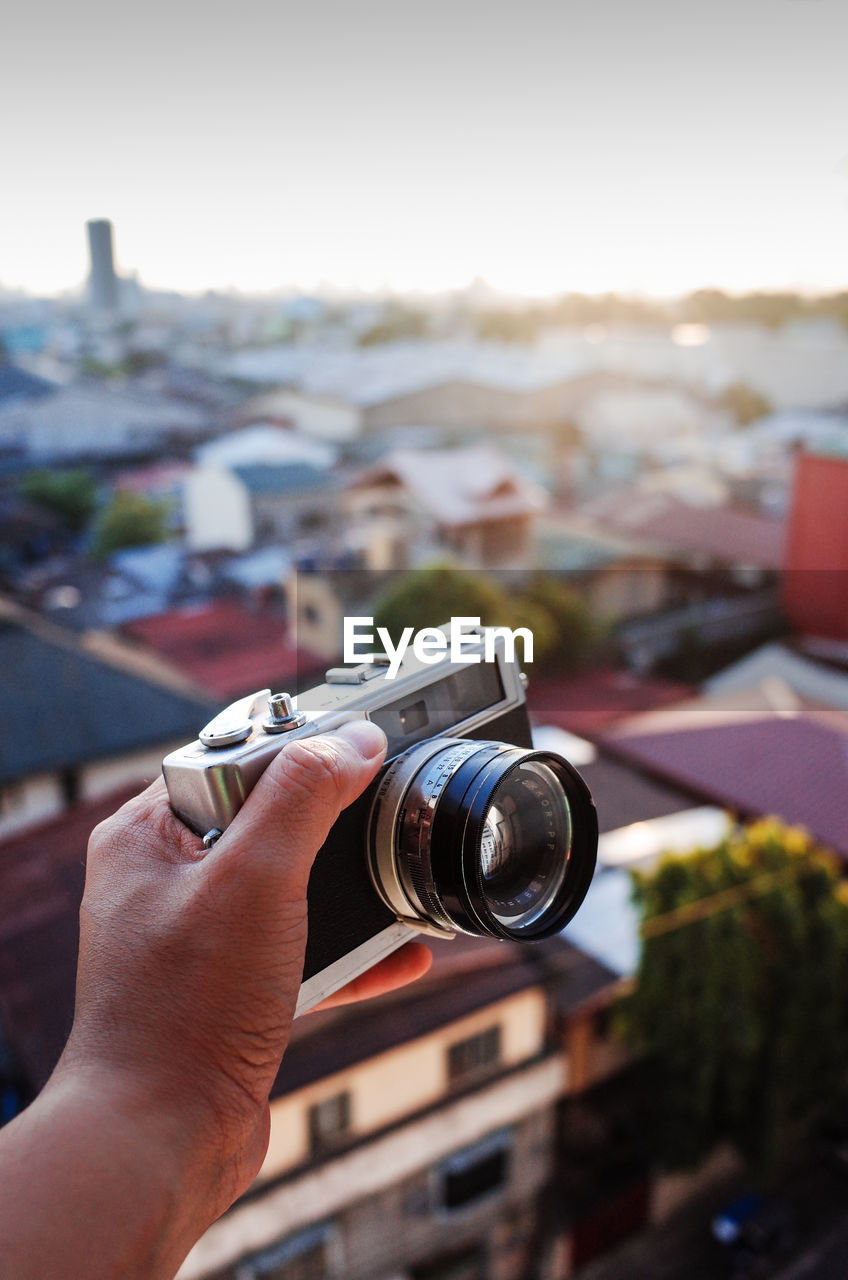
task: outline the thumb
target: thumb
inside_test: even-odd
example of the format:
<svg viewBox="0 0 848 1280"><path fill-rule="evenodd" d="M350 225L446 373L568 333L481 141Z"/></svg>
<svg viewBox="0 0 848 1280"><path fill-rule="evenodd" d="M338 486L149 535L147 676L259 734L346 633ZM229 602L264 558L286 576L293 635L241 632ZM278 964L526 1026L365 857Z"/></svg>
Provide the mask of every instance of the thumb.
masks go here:
<svg viewBox="0 0 848 1280"><path fill-rule="evenodd" d="M387 741L382 729L368 720L355 720L326 735L297 739L285 744L266 769L214 852L224 856L240 851L246 851L254 864L272 857L279 871L279 858L284 855L288 884L293 891L305 893L312 862L341 811L354 801L374 777L385 756Z"/></svg>

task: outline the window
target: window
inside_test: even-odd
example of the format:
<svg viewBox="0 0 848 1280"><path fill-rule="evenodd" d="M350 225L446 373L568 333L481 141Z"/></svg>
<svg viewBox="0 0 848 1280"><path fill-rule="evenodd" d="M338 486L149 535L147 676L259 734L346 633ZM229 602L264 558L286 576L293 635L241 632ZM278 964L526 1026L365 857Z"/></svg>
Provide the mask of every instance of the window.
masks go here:
<svg viewBox="0 0 848 1280"><path fill-rule="evenodd" d="M305 1230L247 1259L236 1269L235 1280L325 1280L338 1271L330 1256L333 1252L333 1231L330 1225L322 1225Z"/></svg>
<svg viewBox="0 0 848 1280"><path fill-rule="evenodd" d="M501 1055L501 1025L495 1025L468 1038L449 1046L447 1055L448 1079L450 1085L463 1084L484 1075L494 1066L499 1063Z"/></svg>
<svg viewBox="0 0 848 1280"><path fill-rule="evenodd" d="M487 1274L485 1252L481 1245L458 1253L451 1253L414 1270L412 1274L414 1280L484 1280Z"/></svg>
<svg viewBox="0 0 848 1280"><path fill-rule="evenodd" d="M312 1155L317 1155L334 1148L350 1134L350 1093L342 1092L311 1106L309 1110L309 1126L310 1146Z"/></svg>
<svg viewBox="0 0 848 1280"><path fill-rule="evenodd" d="M511 1143L510 1131L500 1131L445 1160L440 1167L440 1201L443 1209L452 1212L477 1203L503 1187L507 1181Z"/></svg>
<svg viewBox="0 0 848 1280"><path fill-rule="evenodd" d="M610 1007L605 1007L596 1011L592 1018L592 1026L594 1035L597 1039L606 1040L610 1038L612 1033L613 1015Z"/></svg>

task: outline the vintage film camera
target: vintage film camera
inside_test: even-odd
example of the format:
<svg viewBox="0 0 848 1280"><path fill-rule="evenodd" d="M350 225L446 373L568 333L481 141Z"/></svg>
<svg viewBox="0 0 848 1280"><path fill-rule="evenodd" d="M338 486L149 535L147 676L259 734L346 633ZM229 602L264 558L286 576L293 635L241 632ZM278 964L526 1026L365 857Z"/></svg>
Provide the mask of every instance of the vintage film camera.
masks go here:
<svg viewBox="0 0 848 1280"><path fill-rule="evenodd" d="M386 764L366 792L339 817L315 861L308 888L308 941L297 1013L304 1012L410 939L411 929L450 938L457 932L531 942L562 930L582 902L594 873L597 845L597 819L590 792L574 768L556 753L532 750L522 672L498 638L493 661L451 663L449 652L426 664L408 651L394 680L378 662L328 670L325 682L294 699L265 690L231 705L202 730L198 740L166 756L163 769L173 810L209 845L226 829L268 763L291 740L329 731L355 718L368 718L383 728L389 741ZM465 637L464 654L483 656L483 636Z"/></svg>

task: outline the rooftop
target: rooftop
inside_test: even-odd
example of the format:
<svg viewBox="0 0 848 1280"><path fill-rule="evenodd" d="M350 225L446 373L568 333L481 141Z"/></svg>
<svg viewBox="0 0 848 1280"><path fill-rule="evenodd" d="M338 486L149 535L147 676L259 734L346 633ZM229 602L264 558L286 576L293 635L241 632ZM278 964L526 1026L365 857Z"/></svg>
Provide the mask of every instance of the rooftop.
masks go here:
<svg viewBox="0 0 848 1280"><path fill-rule="evenodd" d="M211 703L174 688L172 681L158 681L149 674L143 676L121 664L118 652L104 657L89 651L74 635L14 608L0 609L0 680L5 729L0 744L0 783L40 773L52 772L194 736L208 715ZM120 708L132 708L132 715L120 714Z"/></svg>
<svg viewBox="0 0 848 1280"><path fill-rule="evenodd" d="M647 492L634 485L582 503L574 513L588 525L636 537L644 544L661 548L679 559L682 555L708 559L721 564L779 571L783 563L785 524L781 519L740 510L727 505L709 506L691 506L669 493Z"/></svg>
<svg viewBox="0 0 848 1280"><path fill-rule="evenodd" d="M527 692L528 707L534 723L553 725L592 739L617 722L636 713L670 706L693 697L693 687L657 678L614 669L587 671L579 676L560 678L531 675Z"/></svg>
<svg viewBox="0 0 848 1280"><path fill-rule="evenodd" d="M494 448L481 445L443 449L397 449L390 452L375 465L359 475L354 482L355 487L394 483L407 489L424 509L444 526L459 526L479 521L536 515L547 507L547 496L541 488L524 479L510 460Z"/></svg>
<svg viewBox="0 0 848 1280"><path fill-rule="evenodd" d="M0 405L0 439L7 443L24 445L33 456L53 457L88 454L145 454L159 440L176 432L194 436L206 426L206 414L195 407L162 395L106 385L95 381L84 381L60 388L23 404Z"/></svg>
<svg viewBox="0 0 848 1280"><path fill-rule="evenodd" d="M546 976L557 975L560 1010L565 1016L597 998L615 982L616 974L560 937L529 948L519 944L459 935L451 941L426 940L434 956L430 973L412 985L367 1002L311 1014L295 1022L292 1037L273 1091L274 1096L292 1092L319 1078L332 1074L461 1018L478 1009L540 983Z"/></svg>
<svg viewBox="0 0 848 1280"><path fill-rule="evenodd" d="M805 711L795 715L769 715L716 708L704 703L676 711L636 718L610 732L604 739L604 750L662 782L748 818L771 815L806 829L814 838L848 859L848 713L832 711Z"/></svg>
<svg viewBox="0 0 848 1280"><path fill-rule="evenodd" d="M745 695L750 693L753 699L764 682L780 681L803 701L821 706L848 711L848 674L836 671L800 655L778 643L769 643L752 652L706 681L702 691L711 700L731 694Z"/></svg>
<svg viewBox="0 0 848 1280"><path fill-rule="evenodd" d="M293 495L310 492L330 486L332 481L325 468L305 462L236 464L231 469L240 479L250 493L257 494Z"/></svg>
<svg viewBox="0 0 848 1280"><path fill-rule="evenodd" d="M86 846L93 827L141 789L136 784L66 811L59 817L33 827L0 842L0 900L4 905L0 918L0 1013L5 1030L32 1089L36 1092L47 1080L62 1050L72 1023L78 941L78 915L84 881Z"/></svg>
<svg viewBox="0 0 848 1280"><path fill-rule="evenodd" d="M34 375L11 363L0 361L0 405L6 407L17 406L23 403L38 399L56 390L55 384Z"/></svg>
<svg viewBox="0 0 848 1280"><path fill-rule="evenodd" d="M125 635L153 650L182 671L218 701L224 701L266 687L310 687L319 673L315 659L292 645L282 618L270 611L255 611L236 601L219 601L207 606L178 609L133 621L122 630Z"/></svg>
<svg viewBox="0 0 848 1280"><path fill-rule="evenodd" d="M201 464L228 467L247 467L304 464L314 467L325 468L332 465L336 457L336 450L332 447L287 429L268 424L259 424L235 431L199 447L195 455Z"/></svg>

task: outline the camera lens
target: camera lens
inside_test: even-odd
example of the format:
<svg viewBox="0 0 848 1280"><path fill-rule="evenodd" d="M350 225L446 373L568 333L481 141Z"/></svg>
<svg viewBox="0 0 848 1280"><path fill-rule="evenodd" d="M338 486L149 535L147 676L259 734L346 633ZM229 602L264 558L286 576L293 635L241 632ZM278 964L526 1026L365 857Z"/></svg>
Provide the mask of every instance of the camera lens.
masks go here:
<svg viewBox="0 0 848 1280"><path fill-rule="evenodd" d="M372 878L382 898L400 918L421 926L517 939L540 939L562 929L582 902L594 871L597 843L597 820L588 788L570 764L554 753L521 749L494 742L439 738L420 744L390 762L375 794L368 827L368 851Z"/></svg>
<svg viewBox="0 0 848 1280"><path fill-rule="evenodd" d="M521 761L497 785L485 816L481 839L481 869L485 901L494 916L503 924L514 929L530 926L554 902L566 876L567 862L561 853L571 847L571 812L561 785L549 767L537 759Z"/></svg>

